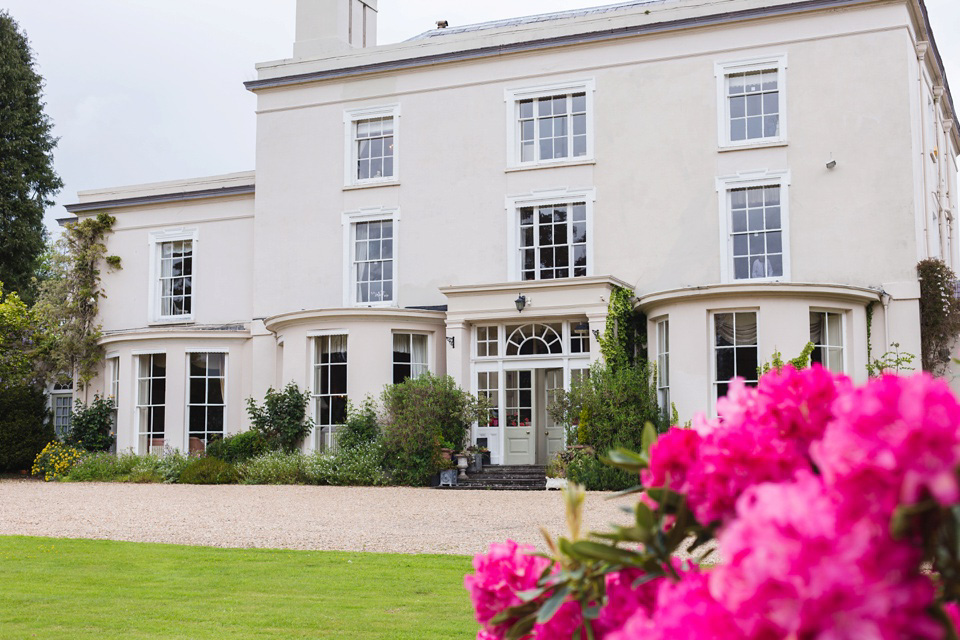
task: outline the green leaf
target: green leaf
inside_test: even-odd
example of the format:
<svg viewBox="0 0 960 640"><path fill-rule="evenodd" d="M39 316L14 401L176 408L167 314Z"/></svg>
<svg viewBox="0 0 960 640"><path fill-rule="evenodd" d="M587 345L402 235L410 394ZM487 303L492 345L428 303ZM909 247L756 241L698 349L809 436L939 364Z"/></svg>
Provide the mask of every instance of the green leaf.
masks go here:
<svg viewBox="0 0 960 640"><path fill-rule="evenodd" d="M569 591L569 586L565 585L556 590L544 603L541 607L537 615L536 620L538 624L544 624L550 620L563 603Z"/></svg>
<svg viewBox="0 0 960 640"><path fill-rule="evenodd" d="M639 555L635 552L591 541L578 541L572 545L573 549L579 557L619 564L636 565L640 559Z"/></svg>
<svg viewBox="0 0 960 640"><path fill-rule="evenodd" d="M536 622L536 613L533 613L522 618L508 631L505 637L506 640L520 640L529 634Z"/></svg>
<svg viewBox="0 0 960 640"><path fill-rule="evenodd" d="M623 448L615 448L598 458L606 465L622 469L634 474L639 474L640 470L649 467L648 457Z"/></svg>
<svg viewBox="0 0 960 640"><path fill-rule="evenodd" d="M653 527L655 522L655 518L653 513L647 505L642 503L638 503L634 508L637 526L644 529L649 529Z"/></svg>
<svg viewBox="0 0 960 640"><path fill-rule="evenodd" d="M651 422L647 422L643 428L641 444L642 442L642 451L646 456L649 459L651 448L656 442L658 437L656 429Z"/></svg>

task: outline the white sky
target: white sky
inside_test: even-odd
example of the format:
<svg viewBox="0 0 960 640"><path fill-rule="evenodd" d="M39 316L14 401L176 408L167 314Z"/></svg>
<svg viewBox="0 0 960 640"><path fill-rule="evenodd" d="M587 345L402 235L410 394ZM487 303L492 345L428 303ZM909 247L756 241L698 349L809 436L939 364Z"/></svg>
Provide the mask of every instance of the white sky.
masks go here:
<svg viewBox="0 0 960 640"><path fill-rule="evenodd" d="M56 153L56 168L65 185L47 216L53 230L56 218L68 215L61 205L76 201L77 190L218 174L254 169L255 142L255 98L241 84L256 77L254 63L290 57L294 38L295 0L0 0L0 8L6 9L28 34L46 84L47 113L53 118L60 143ZM611 0L381 0L378 24L380 44L400 41L434 27L437 20L446 19L453 26L523 15L610 4ZM960 0L927 0L935 34L960 105Z"/></svg>

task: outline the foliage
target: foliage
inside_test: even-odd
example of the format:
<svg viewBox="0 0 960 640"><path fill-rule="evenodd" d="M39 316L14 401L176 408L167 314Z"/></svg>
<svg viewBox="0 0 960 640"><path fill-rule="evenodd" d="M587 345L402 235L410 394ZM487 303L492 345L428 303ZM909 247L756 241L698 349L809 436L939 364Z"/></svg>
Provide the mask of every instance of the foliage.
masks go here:
<svg viewBox="0 0 960 640"><path fill-rule="evenodd" d="M115 482L148 483L177 483L182 472L197 457L191 457L177 450L173 450L162 455L151 454L139 455L129 452L116 455L106 452L88 453L75 465L70 470L64 480L71 482Z"/></svg>
<svg viewBox="0 0 960 640"><path fill-rule="evenodd" d="M84 454L83 450L55 441L50 441L37 456L31 469L31 474L43 477L45 481L58 480L65 476L76 463L81 460Z"/></svg>
<svg viewBox="0 0 960 640"><path fill-rule="evenodd" d="M459 388L451 377L427 374L416 379L407 379L402 383L386 387L382 397L384 412L383 440L386 452L386 463L395 483L416 486L426 486L432 477L441 467L440 450L442 441L448 441L458 450L465 447L469 426L486 415L487 407L485 399L480 399Z"/></svg>
<svg viewBox="0 0 960 640"><path fill-rule="evenodd" d="M238 482L239 478L236 468L232 465L218 458L202 457L191 461L183 468L178 481L182 484L215 485L213 484L233 484Z"/></svg>
<svg viewBox="0 0 960 640"><path fill-rule="evenodd" d="M226 639L288 640L361 638L365 640L461 640L469 636L475 624L460 587L470 566L469 558L456 555L402 555L385 553L223 548L93 540L37 538L0 536L0 557L5 577L0 583L0 636L6 639L69 640L222 640ZM122 594L123 605L118 607L118 594ZM198 607L200 599L210 606Z"/></svg>
<svg viewBox="0 0 960 640"><path fill-rule="evenodd" d="M627 366L633 366L638 359L638 354L646 354L646 319L634 310L632 292L622 287L614 287L611 292L605 329L603 334L598 339L603 357L608 366L615 369Z"/></svg>
<svg viewBox="0 0 960 640"><path fill-rule="evenodd" d="M53 124L44 112L43 94L43 80L35 68L35 60L26 36L7 11L0 11L0 126L0 241L0 280L30 303L33 299L34 287L33 279L38 270L46 241L44 215L46 207L54 205L53 198L63 185L54 169L53 153L58 141L52 134Z"/></svg>
<svg viewBox="0 0 960 640"><path fill-rule="evenodd" d="M882 375L887 372L898 373L915 370L911 365L917 356L908 352L900 352L900 343L891 343L892 351L885 352L880 358L870 361L869 359L867 365L867 372L869 377L877 377Z"/></svg>
<svg viewBox="0 0 960 640"><path fill-rule="evenodd" d="M269 444L262 432L251 430L222 438L215 439L206 446L206 456L218 458L232 464L237 464L256 457L270 450Z"/></svg>
<svg viewBox="0 0 960 640"><path fill-rule="evenodd" d="M376 406L372 398L367 397L359 408L350 403L348 406L346 422L337 432L337 443L339 447L349 449L375 442L380 434L380 428L376 410Z"/></svg>
<svg viewBox="0 0 960 640"><path fill-rule="evenodd" d="M33 315L15 291L4 294L3 282L0 282L0 387L18 387L35 383L32 355L34 337Z"/></svg>
<svg viewBox="0 0 960 640"><path fill-rule="evenodd" d="M298 451L289 453L281 451L270 451L237 466L242 484L260 484L283 485L306 484L308 480L305 468L305 456Z"/></svg>
<svg viewBox="0 0 960 640"><path fill-rule="evenodd" d="M299 448L305 438L312 430L314 426L313 420L307 417L307 407L309 400L309 393L300 389L296 383L291 382L281 391L276 391L272 387L268 389L262 408L251 398L247 398L247 412L254 430L262 434L269 444L270 448L291 452Z"/></svg>
<svg viewBox="0 0 960 640"><path fill-rule="evenodd" d="M101 326L97 323L100 300L106 297L101 288L101 262L106 261L110 268L119 268L119 258L107 257L105 239L115 223L115 217L100 212L97 216L66 224L64 232L49 258L50 277L41 284L38 300L34 309L40 332L37 351L41 372L47 378L56 378L62 382L67 381L72 373L76 376L78 388L83 388L97 373L102 363L103 355Z"/></svg>
<svg viewBox="0 0 960 640"><path fill-rule="evenodd" d="M757 368L758 378L772 371L779 373L783 370L784 366L788 364L797 369L802 369L810 366L810 359L815 347L814 342L808 342L802 350L799 356L785 363L782 359L782 354L778 351L774 351L771 362L765 363Z"/></svg>
<svg viewBox="0 0 960 640"><path fill-rule="evenodd" d="M75 407L72 413L70 430L65 439L67 443L92 452L108 451L115 442L115 435L113 431L113 412L115 408L114 400L110 397L104 398L97 394L89 405L84 405L81 400L77 399Z"/></svg>
<svg viewBox="0 0 960 640"><path fill-rule="evenodd" d="M920 312L921 358L923 369L939 376L946 375L951 359L951 351L960 336L960 300L957 296L957 276L941 259L930 258L918 263L917 269L920 286Z"/></svg>
<svg viewBox="0 0 960 640"><path fill-rule="evenodd" d="M169 452L165 452L157 461L154 469L164 483L175 483L180 482L180 478L184 471L196 458L178 450L174 450Z"/></svg>
<svg viewBox="0 0 960 640"><path fill-rule="evenodd" d="M631 524L584 536L581 529L584 488L574 485L565 493L569 534L556 540L544 531L549 554L536 554L509 541L474 559L475 572L464 579L485 638L603 638L607 640L686 638L757 640L769 638L944 638L956 638L960 584L960 403L945 383L925 374L910 377L882 376L857 389L848 379L817 366L800 371L788 366L762 377L756 389L735 381L726 397L717 402L718 419L700 418L696 430L675 428L658 438L653 426L646 427L639 453L621 449L610 452L610 462L641 480ZM699 568L717 546L724 560L707 572ZM681 563L674 554L685 545L695 561Z"/></svg>
<svg viewBox="0 0 960 640"><path fill-rule="evenodd" d="M607 366L603 363L595 363L587 376L573 383L569 392L559 391L554 401L548 408L551 417L560 424L569 425L567 441L589 446L602 454L614 447L639 447L643 425L651 421L660 431L667 426L663 412L659 409L656 389L651 372L652 366L645 360L638 359L632 366L616 368Z"/></svg>
<svg viewBox="0 0 960 640"><path fill-rule="evenodd" d="M29 469L35 458L44 448L47 443L56 438L47 407L45 392L38 387L27 385L12 386L0 387L0 472L10 471L14 472Z"/></svg>
<svg viewBox="0 0 960 640"><path fill-rule="evenodd" d="M620 491L628 489L637 484L636 477L631 475L620 469L606 465L590 447L582 447L573 450L573 454L565 469L565 476L569 482L583 486L587 491Z"/></svg>
<svg viewBox="0 0 960 640"><path fill-rule="evenodd" d="M365 442L346 449L342 447L332 453L315 453L304 458L303 465L306 481L312 484L339 486L382 486L388 484L388 479L382 467L383 453L379 442Z"/></svg>

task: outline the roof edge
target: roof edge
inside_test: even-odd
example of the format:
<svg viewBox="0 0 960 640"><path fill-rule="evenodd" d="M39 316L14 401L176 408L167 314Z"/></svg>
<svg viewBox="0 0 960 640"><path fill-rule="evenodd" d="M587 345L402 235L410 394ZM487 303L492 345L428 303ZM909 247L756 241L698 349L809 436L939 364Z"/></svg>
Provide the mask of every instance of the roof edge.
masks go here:
<svg viewBox="0 0 960 640"><path fill-rule="evenodd" d="M255 194L255 185L242 185L238 186L196 190L171 193L102 200L65 205L64 208L71 213L81 213L101 209L112 209L180 201L184 201Z"/></svg>

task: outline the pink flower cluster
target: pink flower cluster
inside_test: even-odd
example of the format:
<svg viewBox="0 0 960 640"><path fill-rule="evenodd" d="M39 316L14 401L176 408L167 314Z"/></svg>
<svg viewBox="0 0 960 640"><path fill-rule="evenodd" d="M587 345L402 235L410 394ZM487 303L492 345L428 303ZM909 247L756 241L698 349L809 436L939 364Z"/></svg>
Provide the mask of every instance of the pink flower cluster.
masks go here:
<svg viewBox="0 0 960 640"><path fill-rule="evenodd" d="M639 570L626 570L606 575L606 595L598 618L590 622L595 638L609 640L770 640L786 638L821 640L892 640L900 638L941 639L945 632L928 613L936 597L933 582L919 570L923 552L916 539L893 539L890 524L895 508L931 500L946 507L960 502L960 405L945 383L922 374L910 377L883 376L857 389L845 378L817 366L799 371L789 368L764 376L755 389L735 380L727 397L718 402L718 420L697 419L694 429L672 429L652 447L650 465L640 476L645 487L666 487L684 494L700 523L715 525L724 563L710 571L676 565L681 581L663 577L645 581ZM524 549L509 541L474 559L475 574L465 578L482 628L478 639L501 639L510 625L490 626L490 620L503 609L521 603L516 593L534 587L549 561L526 555ZM531 639L574 638L585 623L579 603L567 601L546 624L534 626ZM944 609L954 624L960 624L960 608L951 602Z"/></svg>

